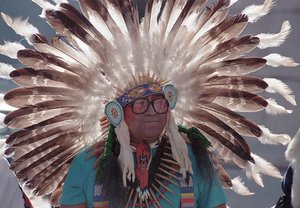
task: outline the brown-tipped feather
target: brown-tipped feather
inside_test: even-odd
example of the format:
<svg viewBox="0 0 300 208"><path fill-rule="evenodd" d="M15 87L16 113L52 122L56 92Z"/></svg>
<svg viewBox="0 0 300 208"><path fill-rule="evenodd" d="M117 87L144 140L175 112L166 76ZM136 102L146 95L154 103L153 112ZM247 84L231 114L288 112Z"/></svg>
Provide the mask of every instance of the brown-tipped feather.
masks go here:
<svg viewBox="0 0 300 208"><path fill-rule="evenodd" d="M250 149L247 143L244 138L240 135L233 129L221 120L216 117L208 112L204 110L199 109L194 115L196 120L201 123L205 123L210 124L210 126L217 130L218 130L219 134L231 141L231 142L239 148L242 148L246 155L250 156Z"/></svg>
<svg viewBox="0 0 300 208"><path fill-rule="evenodd" d="M268 104L266 100L262 97L258 95L243 91L237 90L226 89L218 88L211 88L206 90L200 95L199 96L198 101L201 103L212 103L210 102L216 103L222 106L226 107L235 111L244 112L256 112L264 109Z"/></svg>
<svg viewBox="0 0 300 208"><path fill-rule="evenodd" d="M83 86L84 84L81 78L72 73L64 72L64 73L52 70L36 70L32 68L22 68L12 71L10 74L10 78L17 83L22 86L28 87L41 86L55 87L72 88L79 88Z"/></svg>
<svg viewBox="0 0 300 208"><path fill-rule="evenodd" d="M265 66L266 62L266 60L261 58L237 58L239 59L227 60L215 63L213 63L205 65L199 67L198 72L199 73L201 73L202 79L206 79L208 77L213 74L216 74L220 76L228 76L235 75L239 76L246 75L250 73L254 72ZM197 76L196 73L195 76Z"/></svg>
<svg viewBox="0 0 300 208"><path fill-rule="evenodd" d="M257 93L262 91L266 89L268 85L263 79L255 77L245 76L215 76L213 77L208 79L204 85L207 88L215 88L213 87L222 88L227 88L232 89L245 91L253 93Z"/></svg>
<svg viewBox="0 0 300 208"><path fill-rule="evenodd" d="M226 147L226 149L230 151L243 160L248 160L252 162L254 162L254 160L251 156L251 155L245 153L241 147L238 147L230 141L224 137L215 130L208 126L197 122L195 122L194 125L206 134L213 138L224 147Z"/></svg>
<svg viewBox="0 0 300 208"><path fill-rule="evenodd" d="M229 109L214 103L202 103L199 107L202 109L204 109L217 117L225 122L225 120L227 124L234 129L240 134L244 136L261 137L262 135L262 131L256 124L242 116L230 110Z"/></svg>
<svg viewBox="0 0 300 208"><path fill-rule="evenodd" d="M255 48L259 43L259 38L255 37L251 35L246 35L246 36L235 38L232 39L222 43L217 46L213 53L212 52L207 60L209 62L216 59L220 58L223 60L228 60L237 58L241 56L245 53L249 52Z"/></svg>
<svg viewBox="0 0 300 208"><path fill-rule="evenodd" d="M77 75L83 76L82 71L79 67L80 66L71 66L63 60L56 56L52 54L45 53L39 52L33 49L25 49L23 50L19 50L17 54L17 56L20 62L29 67L31 67L35 69L47 69L65 72L66 70L72 73L79 74Z"/></svg>

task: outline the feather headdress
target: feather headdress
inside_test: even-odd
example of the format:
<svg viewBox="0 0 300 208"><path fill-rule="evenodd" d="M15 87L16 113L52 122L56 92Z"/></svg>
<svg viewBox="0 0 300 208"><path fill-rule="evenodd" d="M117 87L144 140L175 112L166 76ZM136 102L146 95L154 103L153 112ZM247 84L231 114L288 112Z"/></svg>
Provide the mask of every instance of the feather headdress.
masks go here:
<svg viewBox="0 0 300 208"><path fill-rule="evenodd" d="M28 185L40 195L59 192L61 188L70 163L75 154L83 148L104 138L108 132L109 123L100 119L104 114L105 103L120 96L129 88L143 83L147 80L163 83L165 79L177 87L179 97L173 115L177 122L189 127L195 126L209 139L212 145L211 151L215 151L225 160L232 160L262 187L261 173L280 178L280 172L269 163L256 155L252 154L244 136L254 137L263 143L274 144L287 144L291 138L286 134L274 135L266 128L238 114L240 112L255 112L263 110L272 114L292 113L271 99L266 99L257 93L264 91L281 94L291 104L296 105L295 99L287 85L278 80L269 78L264 79L248 75L267 65L275 67L282 66L293 67L299 65L290 58L274 53L264 57L245 57L246 54L256 48L276 47L283 43L290 32L290 24L285 21L280 32L276 34L240 35L249 22L253 22L269 12L273 5L273 0L267 0L261 5L253 5L248 7L240 14L232 16L228 15L229 8L236 1L220 0L212 7L205 7L205 0L148 0L144 18L140 21L136 5L132 0L79 0L81 13L66 1L59 1L54 5L45 0L32 0L43 9L42 15L57 34L49 40L26 20L14 19L2 13L3 20L19 34L25 37L32 48L26 48L19 43L6 42L10 47L0 46L0 52L12 58L16 58L23 64L24 68L13 70L10 74L11 79L21 86L7 93L4 97L6 103L18 109L8 114L3 122L11 128L21 129L7 139L8 148L6 154L13 154L12 168L19 179L26 180ZM244 187L242 182L236 178L237 185L233 187ZM244 188L244 195L250 191Z"/></svg>

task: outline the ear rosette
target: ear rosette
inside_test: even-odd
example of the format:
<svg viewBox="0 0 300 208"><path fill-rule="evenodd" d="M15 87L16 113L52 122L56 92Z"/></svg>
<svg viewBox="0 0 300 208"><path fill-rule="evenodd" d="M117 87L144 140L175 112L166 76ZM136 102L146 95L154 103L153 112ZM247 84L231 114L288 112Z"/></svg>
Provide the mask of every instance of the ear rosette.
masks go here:
<svg viewBox="0 0 300 208"><path fill-rule="evenodd" d="M119 126L123 118L123 109L121 105L116 101L111 101L107 103L105 107L105 113L111 124L112 124L116 127Z"/></svg>
<svg viewBox="0 0 300 208"><path fill-rule="evenodd" d="M177 100L178 95L177 93L177 89L173 86L175 85L169 84L167 84L164 88L163 90L165 97L168 101L169 105L169 107L171 110L175 108Z"/></svg>

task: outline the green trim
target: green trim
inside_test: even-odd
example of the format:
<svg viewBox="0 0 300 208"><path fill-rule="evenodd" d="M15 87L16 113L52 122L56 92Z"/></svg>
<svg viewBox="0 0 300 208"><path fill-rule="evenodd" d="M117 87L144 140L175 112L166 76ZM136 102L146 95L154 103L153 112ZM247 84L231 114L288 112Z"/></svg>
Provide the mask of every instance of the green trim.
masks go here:
<svg viewBox="0 0 300 208"><path fill-rule="evenodd" d="M99 167L97 171L96 178L97 181L102 181L103 177L104 170L108 160L113 154L114 148L116 144L115 138L116 136L115 132L115 128L113 124L110 124L108 136L105 140L106 140L105 147L105 149L103 155L101 156L100 163Z"/></svg>
<svg viewBox="0 0 300 208"><path fill-rule="evenodd" d="M186 128L180 125L178 125L178 131L183 133L187 135L189 139L196 139L200 140L204 147L205 146L207 148L211 146L212 146L208 139L199 131L200 130L195 127L187 128Z"/></svg>

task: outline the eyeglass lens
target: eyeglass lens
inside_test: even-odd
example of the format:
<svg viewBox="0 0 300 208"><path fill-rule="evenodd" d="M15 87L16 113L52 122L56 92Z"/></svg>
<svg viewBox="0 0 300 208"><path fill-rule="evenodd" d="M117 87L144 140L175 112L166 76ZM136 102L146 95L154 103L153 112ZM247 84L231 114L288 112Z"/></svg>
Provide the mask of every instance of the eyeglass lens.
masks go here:
<svg viewBox="0 0 300 208"><path fill-rule="evenodd" d="M167 112L168 108L168 103L166 99L162 98L155 99L151 101L145 98L141 98L134 101L132 108L134 113L139 114L145 113L148 109L150 104L151 103L155 112L159 114L162 114Z"/></svg>

